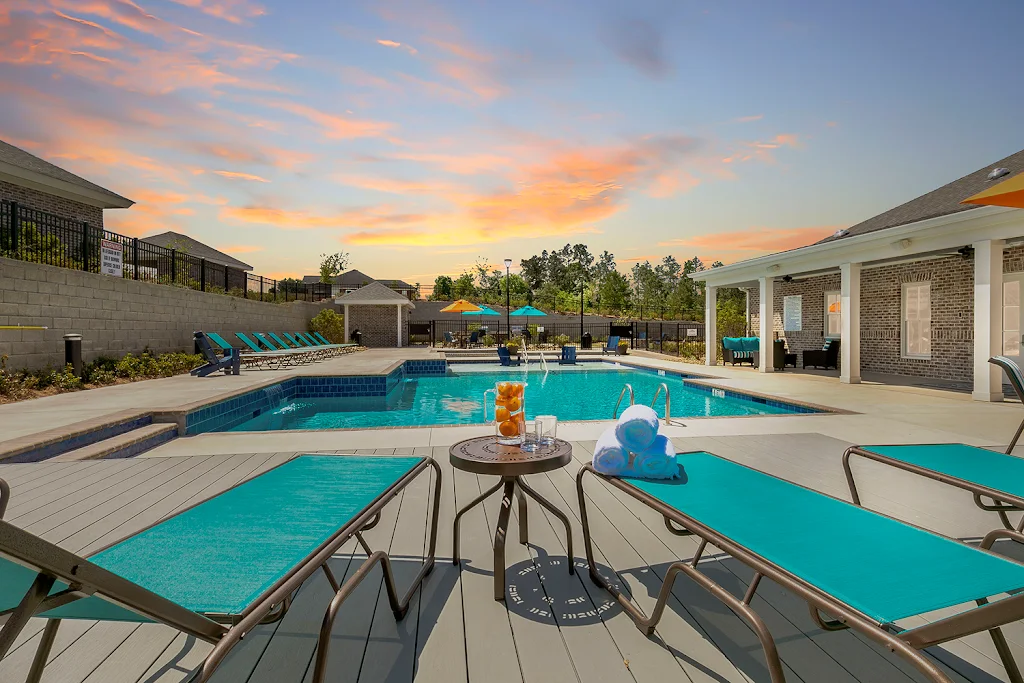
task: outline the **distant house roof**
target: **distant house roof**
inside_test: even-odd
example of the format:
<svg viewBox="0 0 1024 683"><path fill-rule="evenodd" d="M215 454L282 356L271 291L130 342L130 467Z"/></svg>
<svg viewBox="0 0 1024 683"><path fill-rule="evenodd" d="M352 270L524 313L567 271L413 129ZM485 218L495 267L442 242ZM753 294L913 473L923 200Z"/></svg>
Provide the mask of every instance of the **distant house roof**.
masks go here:
<svg viewBox="0 0 1024 683"><path fill-rule="evenodd" d="M16 184L102 208L127 208L133 205L133 201L95 184L19 148L0 140L0 179Z"/></svg>
<svg viewBox="0 0 1024 683"><path fill-rule="evenodd" d="M332 284L338 285L343 287L354 288L362 287L374 282L380 282L394 289L413 289L414 287L403 281L399 280L376 279L371 277L360 271L353 269L337 276L332 280ZM303 283L310 284L320 282L320 275L308 275L303 277Z"/></svg>
<svg viewBox="0 0 1024 683"><path fill-rule="evenodd" d="M192 256L205 259L209 262L245 271L251 271L253 267L229 255L215 249L188 236L171 231L143 238L139 240L156 246L174 249L187 253Z"/></svg>
<svg viewBox="0 0 1024 683"><path fill-rule="evenodd" d="M409 299L390 288L378 282L374 282L334 299L336 304L349 305L407 305L412 308L416 307Z"/></svg>
<svg viewBox="0 0 1024 683"><path fill-rule="evenodd" d="M996 183L1004 181L1024 171L1024 149L1001 160L997 161L930 192L851 227L846 232L841 238L833 234L817 243L829 242L849 236L861 235L937 217L977 209L977 205L965 205L960 202ZM1011 172L993 180L988 179L989 173L998 168L1005 168Z"/></svg>

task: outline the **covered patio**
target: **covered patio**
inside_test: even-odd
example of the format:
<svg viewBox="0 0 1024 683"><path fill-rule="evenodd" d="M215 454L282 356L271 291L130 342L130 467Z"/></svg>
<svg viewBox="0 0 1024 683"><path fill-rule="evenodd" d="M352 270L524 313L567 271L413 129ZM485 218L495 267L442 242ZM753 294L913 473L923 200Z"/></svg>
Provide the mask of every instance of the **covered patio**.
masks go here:
<svg viewBox="0 0 1024 683"><path fill-rule="evenodd" d="M899 225L837 231L833 236L809 246L692 274L706 285L706 365L717 365L720 347L715 312L719 288L737 287L746 290L749 334L759 337L759 372L773 373L772 344L775 339L785 340L789 352L802 356L805 350L822 349L826 341L839 341L839 382L856 385L865 376L914 377L969 385L976 401L1001 401L1003 396L1001 372L986 361L997 354L1020 358L1021 336L1021 286L1024 279L1024 210L995 207L962 207L949 214Z"/></svg>

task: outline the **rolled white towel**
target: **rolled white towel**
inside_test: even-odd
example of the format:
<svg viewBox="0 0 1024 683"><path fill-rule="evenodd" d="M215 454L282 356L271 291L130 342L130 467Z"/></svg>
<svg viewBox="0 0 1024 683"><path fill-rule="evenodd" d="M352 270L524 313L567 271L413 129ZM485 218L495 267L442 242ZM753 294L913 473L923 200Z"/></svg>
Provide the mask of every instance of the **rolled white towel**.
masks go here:
<svg viewBox="0 0 1024 683"><path fill-rule="evenodd" d="M634 453L641 453L650 447L658 434L658 415L652 408L642 405L632 405L624 410L615 427L615 431L619 441L624 448Z"/></svg>
<svg viewBox="0 0 1024 683"><path fill-rule="evenodd" d="M637 477L647 479L670 479L679 476L679 468L676 461L675 448L666 436L658 435L651 446L643 452L636 454L633 460L633 469Z"/></svg>
<svg viewBox="0 0 1024 683"><path fill-rule="evenodd" d="M621 476L629 474L629 453L618 441L614 428L609 428L598 439L593 458L594 469L599 473L611 476Z"/></svg>

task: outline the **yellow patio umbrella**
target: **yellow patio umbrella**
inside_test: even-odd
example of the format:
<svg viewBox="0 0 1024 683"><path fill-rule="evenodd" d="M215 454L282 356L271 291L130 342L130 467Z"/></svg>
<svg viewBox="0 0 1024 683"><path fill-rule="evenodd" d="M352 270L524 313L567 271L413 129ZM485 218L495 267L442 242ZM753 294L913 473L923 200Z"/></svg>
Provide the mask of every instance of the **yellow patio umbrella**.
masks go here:
<svg viewBox="0 0 1024 683"><path fill-rule="evenodd" d="M460 299L455 301L451 304L441 309L441 312L460 313L472 313L481 311L482 308L464 299ZM461 341L460 339L460 346L465 346L464 342L466 326L464 319L463 324L463 336Z"/></svg>
<svg viewBox="0 0 1024 683"><path fill-rule="evenodd" d="M459 299L441 310L441 312L453 312L457 313L472 312L477 312L482 311L480 307L464 299Z"/></svg>
<svg viewBox="0 0 1024 683"><path fill-rule="evenodd" d="M969 204L986 205L1016 208L1024 208L1024 173L1019 173L1015 176L995 185L964 200L960 203Z"/></svg>

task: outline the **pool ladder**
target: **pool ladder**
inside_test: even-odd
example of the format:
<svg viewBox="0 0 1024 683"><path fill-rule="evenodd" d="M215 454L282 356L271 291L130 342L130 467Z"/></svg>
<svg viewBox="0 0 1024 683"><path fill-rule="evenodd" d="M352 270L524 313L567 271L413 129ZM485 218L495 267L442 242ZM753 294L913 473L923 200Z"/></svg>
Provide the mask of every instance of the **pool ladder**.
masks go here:
<svg viewBox="0 0 1024 683"><path fill-rule="evenodd" d="M671 424L671 403L670 390L667 384L663 382L658 386L651 404L652 409L656 404L656 402L663 389L665 394L666 408L664 420L666 425ZM626 383L620 392L617 402L613 411L613 419L617 419L619 408L624 397L628 391L629 399L629 406L635 405L635 400L634 391L630 383Z"/></svg>

